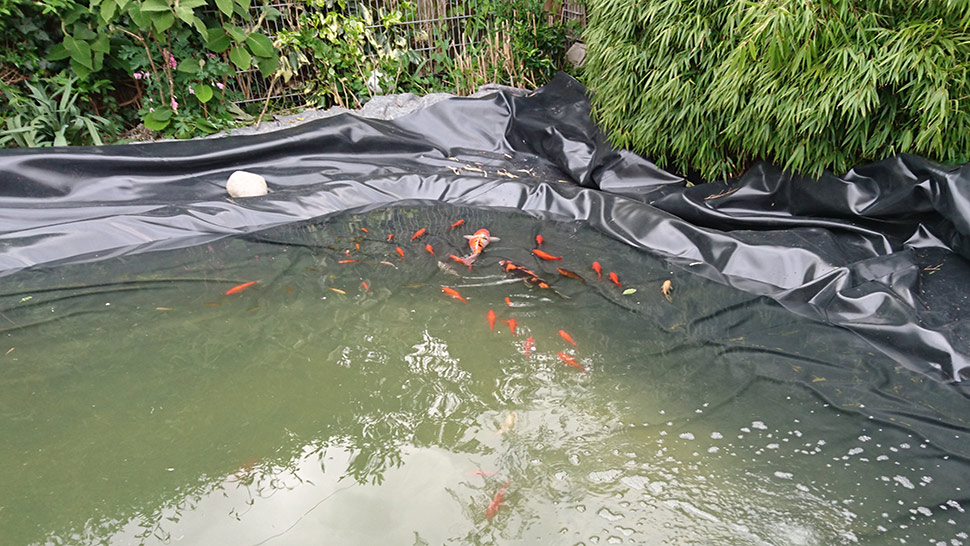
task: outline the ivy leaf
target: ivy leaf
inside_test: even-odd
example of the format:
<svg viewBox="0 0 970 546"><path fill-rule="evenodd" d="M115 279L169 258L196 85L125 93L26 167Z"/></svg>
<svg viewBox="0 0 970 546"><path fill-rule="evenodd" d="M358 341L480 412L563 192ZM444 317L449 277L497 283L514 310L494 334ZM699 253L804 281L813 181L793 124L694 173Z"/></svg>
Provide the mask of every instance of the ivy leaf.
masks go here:
<svg viewBox="0 0 970 546"><path fill-rule="evenodd" d="M141 6L141 12L162 12L169 11L170 7L168 3L164 0L145 0Z"/></svg>
<svg viewBox="0 0 970 546"><path fill-rule="evenodd" d="M93 66L92 61L91 49L89 45L82 40L77 40L69 35L65 35L62 43L69 54L70 57L73 62L85 67L90 70Z"/></svg>
<svg viewBox="0 0 970 546"><path fill-rule="evenodd" d="M245 70L250 68L252 60L252 57L246 49L242 47L235 47L230 50L229 57L232 62L241 70Z"/></svg>
<svg viewBox="0 0 970 546"><path fill-rule="evenodd" d="M97 37L97 39L90 44L91 50L94 52L98 52L104 54L110 53L110 42L108 34L102 34Z"/></svg>
<svg viewBox="0 0 970 546"><path fill-rule="evenodd" d="M206 47L213 52L220 53L229 48L232 42L222 29L222 28L209 28L207 31Z"/></svg>
<svg viewBox="0 0 970 546"><path fill-rule="evenodd" d="M243 43L246 39L246 34L241 28L234 25L224 25L223 30L237 43Z"/></svg>
<svg viewBox="0 0 970 546"><path fill-rule="evenodd" d="M170 120L174 112L171 108L166 106L167 107L163 107L157 108L154 112L150 112L146 117L159 122L165 121L166 122Z"/></svg>
<svg viewBox="0 0 970 546"><path fill-rule="evenodd" d="M214 93L211 87L205 84L201 84L195 88L195 97L203 104L207 102L212 99Z"/></svg>
<svg viewBox="0 0 970 546"><path fill-rule="evenodd" d="M256 32L254 32L247 37L245 42L252 54L257 57L271 57L275 56L276 52L272 42L266 35Z"/></svg>
<svg viewBox="0 0 970 546"><path fill-rule="evenodd" d="M233 0L215 0L216 4L218 8L224 15L228 17L232 15L233 11Z"/></svg>
<svg viewBox="0 0 970 546"><path fill-rule="evenodd" d="M179 62L177 69L180 73L181 72L192 74L198 73L201 68L200 64L198 59L192 58L186 58Z"/></svg>
<svg viewBox="0 0 970 546"><path fill-rule="evenodd" d="M170 12L168 13L164 13L152 19L152 21L157 31L160 33L164 32L168 29L174 24L175 18L173 14Z"/></svg>
<svg viewBox="0 0 970 546"><path fill-rule="evenodd" d="M194 21L198 18L196 18L192 9L188 8L183 5L179 5L179 6L175 8L175 12L176 16L187 24L194 24Z"/></svg>
<svg viewBox="0 0 970 546"><path fill-rule="evenodd" d="M51 61L55 61L62 60L68 58L70 54L62 42L53 46L50 50L47 56L47 60Z"/></svg>
<svg viewBox="0 0 970 546"><path fill-rule="evenodd" d="M155 131L160 131L164 129L168 126L170 122L169 120L161 121L155 119L149 116L143 117L143 123L147 129Z"/></svg>
<svg viewBox="0 0 970 546"><path fill-rule="evenodd" d="M110 22L113 17L118 6L115 0L104 0L100 7L100 14L102 21L106 24Z"/></svg>
<svg viewBox="0 0 970 546"><path fill-rule="evenodd" d="M136 6L128 12L129 15L134 23L140 28L145 28L151 24L151 17L148 13L143 11L137 6Z"/></svg>
<svg viewBox="0 0 970 546"><path fill-rule="evenodd" d="M257 59L257 65L261 75L265 78L270 77L277 69L279 65L279 58L274 56L275 57L265 57Z"/></svg>

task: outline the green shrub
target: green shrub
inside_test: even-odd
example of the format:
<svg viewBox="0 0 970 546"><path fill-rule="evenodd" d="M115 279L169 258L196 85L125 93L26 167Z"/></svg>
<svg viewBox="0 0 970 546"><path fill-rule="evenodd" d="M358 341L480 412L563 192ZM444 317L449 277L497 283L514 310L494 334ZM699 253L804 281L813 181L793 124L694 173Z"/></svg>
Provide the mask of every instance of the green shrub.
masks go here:
<svg viewBox="0 0 970 546"><path fill-rule="evenodd" d="M10 98L10 111L0 127L0 146L39 147L92 144L99 145L103 143L102 134L112 128L109 120L97 115L83 113L77 105L78 99L81 95L74 90L75 78L55 78L34 84L29 83L25 84L29 91L29 96L18 95L7 88L7 94ZM55 88L52 93L50 87Z"/></svg>
<svg viewBox="0 0 970 546"><path fill-rule="evenodd" d="M594 110L618 146L628 147L683 172L695 169L706 179L736 175L755 159L765 159L814 176L826 169L841 173L855 164L904 152L919 154L938 161L960 163L970 161L970 10L963 1L943 0L759 0L736 2L715 0L590 0L585 78L594 93Z"/></svg>

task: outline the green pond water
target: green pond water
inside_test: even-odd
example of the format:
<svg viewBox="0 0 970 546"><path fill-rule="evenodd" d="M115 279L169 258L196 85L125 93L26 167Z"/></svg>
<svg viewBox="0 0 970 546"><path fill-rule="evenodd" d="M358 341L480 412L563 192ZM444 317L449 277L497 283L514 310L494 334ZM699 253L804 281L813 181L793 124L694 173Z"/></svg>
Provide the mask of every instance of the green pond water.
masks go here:
<svg viewBox="0 0 970 546"><path fill-rule="evenodd" d="M850 333L797 318L770 302L719 285L576 224L542 220L511 212L416 206L379 209L187 248L23 272L5 279L0 297L0 484L0 544L356 544L640 544L713 545L970 544L965 397L888 361ZM470 271L445 257L469 251L462 236L483 227L497 237ZM552 282L559 295L506 276L497 262L504 258L522 264ZM529 252L540 232L560 262L537 263ZM590 373L563 364L558 352L570 354ZM556 266L580 273L588 283L560 276ZM445 296L441 286L455 287L469 304ZM659 291L664 279L674 283L671 303ZM229 296L227 289L255 279L259 284ZM623 290L604 279L607 271L618 272ZM589 267L595 259L604 265L603 283ZM491 331L485 315L491 308L500 320ZM410 236L423 226L429 233L412 243ZM569 332L577 347L561 339L558 330ZM518 321L514 337L503 318Z"/></svg>

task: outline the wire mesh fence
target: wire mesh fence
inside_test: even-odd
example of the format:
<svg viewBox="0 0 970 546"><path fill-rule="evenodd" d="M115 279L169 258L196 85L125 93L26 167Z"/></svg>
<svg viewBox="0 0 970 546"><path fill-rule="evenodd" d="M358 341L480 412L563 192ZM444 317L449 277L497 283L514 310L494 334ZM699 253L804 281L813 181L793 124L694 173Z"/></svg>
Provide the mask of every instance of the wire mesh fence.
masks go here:
<svg viewBox="0 0 970 546"><path fill-rule="evenodd" d="M367 22L365 29L383 32L406 40L406 49L424 59L430 60L437 56L451 56L487 37L463 32L464 22L475 16L481 16L485 0L360 0L348 3L348 9ZM287 83L263 77L257 69L239 70L230 85L242 98L233 102L238 105L261 103L271 103L277 108L301 106L306 103L305 91L301 83L311 78L312 66L302 65ZM305 16L325 13L327 8L316 8L303 1L269 3L266 7L253 5L252 12L253 20L259 20L261 31L273 39L282 31L298 30ZM583 0L546 0L546 8L552 14L551 18L561 22L574 21L573 29L585 26L585 9ZM280 15L259 19L259 10L273 7ZM402 16L390 24L383 15L396 10ZM570 42L579 40L578 32L571 32L566 36Z"/></svg>

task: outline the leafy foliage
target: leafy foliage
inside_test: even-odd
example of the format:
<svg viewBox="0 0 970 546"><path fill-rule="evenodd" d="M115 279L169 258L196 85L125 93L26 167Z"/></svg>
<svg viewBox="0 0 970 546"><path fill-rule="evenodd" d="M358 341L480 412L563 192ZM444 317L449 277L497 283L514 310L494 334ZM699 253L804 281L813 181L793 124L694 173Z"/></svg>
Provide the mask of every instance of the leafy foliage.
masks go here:
<svg viewBox="0 0 970 546"><path fill-rule="evenodd" d="M111 125L108 120L100 116L83 113L76 103L80 95L74 91L75 78L69 78L59 82L55 80L42 82L38 85L26 84L30 92L29 97L14 96L11 106L14 112L5 119L5 127L0 130L0 146L14 144L23 147L61 146L71 144L102 144L101 134ZM49 86L56 86L54 93L50 91Z"/></svg>
<svg viewBox="0 0 970 546"><path fill-rule="evenodd" d="M546 25L541 0L476 0L468 5L436 1L434 5L446 10L416 24L407 23L421 17L412 1L305 0L260 4L245 0L0 0L0 125L8 128L4 146L58 143L79 144L114 138L120 126L142 123L146 129L179 138L198 136L252 120L261 105L265 114L274 92L299 90L313 106L358 106L376 93L444 91L468 92L489 81L523 86L540 84L553 74L561 61L564 33L561 25ZM62 127L37 120L56 120L67 112L78 112L78 127L92 125L97 132L68 130L58 137L40 126ZM50 98L69 96L70 109L52 108ZM71 79L67 95L47 89ZM418 51L438 47L430 56ZM278 29L271 38L266 28ZM466 9L477 15L467 19Z"/></svg>
<svg viewBox="0 0 970 546"><path fill-rule="evenodd" d="M618 146L628 147L685 172L696 168L706 179L735 175L756 159L772 160L790 169L818 176L825 168L842 173L855 164L905 152L923 155L935 160L961 163L970 160L970 76L970 12L963 2L943 0L755 0L743 3L712 0L590 0L585 78L594 92L594 110Z"/></svg>

